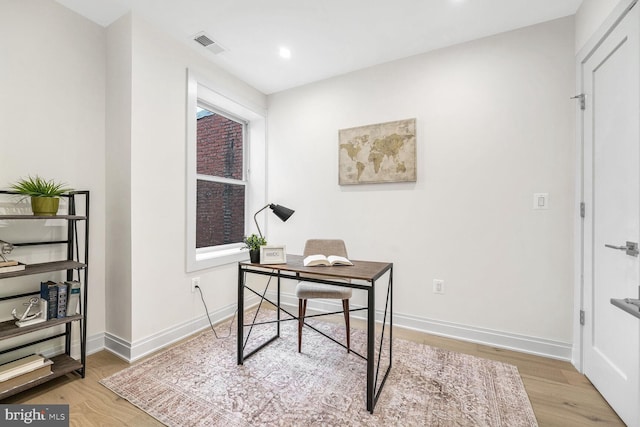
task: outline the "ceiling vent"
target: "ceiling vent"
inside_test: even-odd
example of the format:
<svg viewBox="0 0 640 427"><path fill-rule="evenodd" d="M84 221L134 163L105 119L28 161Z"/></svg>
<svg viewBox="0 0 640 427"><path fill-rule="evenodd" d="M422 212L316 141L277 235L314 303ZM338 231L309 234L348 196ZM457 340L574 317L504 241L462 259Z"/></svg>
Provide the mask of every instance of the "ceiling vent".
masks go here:
<svg viewBox="0 0 640 427"><path fill-rule="evenodd" d="M200 32L193 37L195 41L215 54L218 54L225 51L225 49L204 32Z"/></svg>

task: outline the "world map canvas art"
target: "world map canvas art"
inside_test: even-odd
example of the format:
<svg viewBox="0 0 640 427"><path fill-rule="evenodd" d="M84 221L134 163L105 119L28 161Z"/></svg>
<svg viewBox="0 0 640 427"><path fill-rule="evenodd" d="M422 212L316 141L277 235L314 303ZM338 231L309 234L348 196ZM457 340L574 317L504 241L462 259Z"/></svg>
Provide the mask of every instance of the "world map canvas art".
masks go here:
<svg viewBox="0 0 640 427"><path fill-rule="evenodd" d="M339 130L339 185L378 183L401 182L416 182L416 118L370 125Z"/></svg>

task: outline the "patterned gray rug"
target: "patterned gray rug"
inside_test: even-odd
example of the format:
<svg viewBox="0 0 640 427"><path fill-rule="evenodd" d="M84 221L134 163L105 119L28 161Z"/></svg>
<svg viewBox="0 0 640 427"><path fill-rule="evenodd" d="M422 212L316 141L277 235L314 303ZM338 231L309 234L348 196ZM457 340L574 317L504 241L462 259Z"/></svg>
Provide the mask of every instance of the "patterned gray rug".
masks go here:
<svg viewBox="0 0 640 427"><path fill-rule="evenodd" d="M216 339L210 330L102 380L103 385L168 426L510 426L538 426L517 368L512 365L448 351L394 338L392 369L373 414L367 413L365 400L366 362L309 329L304 330L302 354L297 352L296 322L284 322L280 338L246 361L243 366L236 366L236 344L235 333L225 339ZM314 322L317 326L342 341L345 327L338 324ZM366 339L364 331L352 330L352 348L364 355ZM273 334L274 324L253 329L250 344ZM229 327L227 323L216 328L219 335Z"/></svg>

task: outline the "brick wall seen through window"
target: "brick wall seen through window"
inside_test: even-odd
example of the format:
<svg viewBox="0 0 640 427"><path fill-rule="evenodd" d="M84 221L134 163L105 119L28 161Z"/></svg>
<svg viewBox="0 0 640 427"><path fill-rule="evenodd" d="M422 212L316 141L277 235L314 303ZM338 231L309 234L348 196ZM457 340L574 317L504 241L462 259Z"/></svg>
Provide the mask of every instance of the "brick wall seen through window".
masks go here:
<svg viewBox="0 0 640 427"><path fill-rule="evenodd" d="M208 110L199 110L197 122L197 173L199 178L197 182L196 233L196 247L200 248L241 242L244 235L244 224L246 185L243 174L244 136L245 128L244 124ZM219 182L221 177L225 182Z"/></svg>

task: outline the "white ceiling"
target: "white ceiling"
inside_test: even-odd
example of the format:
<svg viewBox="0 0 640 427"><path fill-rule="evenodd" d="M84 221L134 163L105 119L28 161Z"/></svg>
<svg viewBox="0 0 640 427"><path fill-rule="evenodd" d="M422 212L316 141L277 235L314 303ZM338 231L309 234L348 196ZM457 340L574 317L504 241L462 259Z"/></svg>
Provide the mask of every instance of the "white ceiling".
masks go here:
<svg viewBox="0 0 640 427"><path fill-rule="evenodd" d="M502 32L574 14L583 0L274 0L55 0L104 27L131 10L145 20L155 24L174 37L264 93L268 94L378 64ZM193 36L203 30L226 50L216 56L192 40ZM287 60L278 55L281 45L291 49L291 58Z"/></svg>

